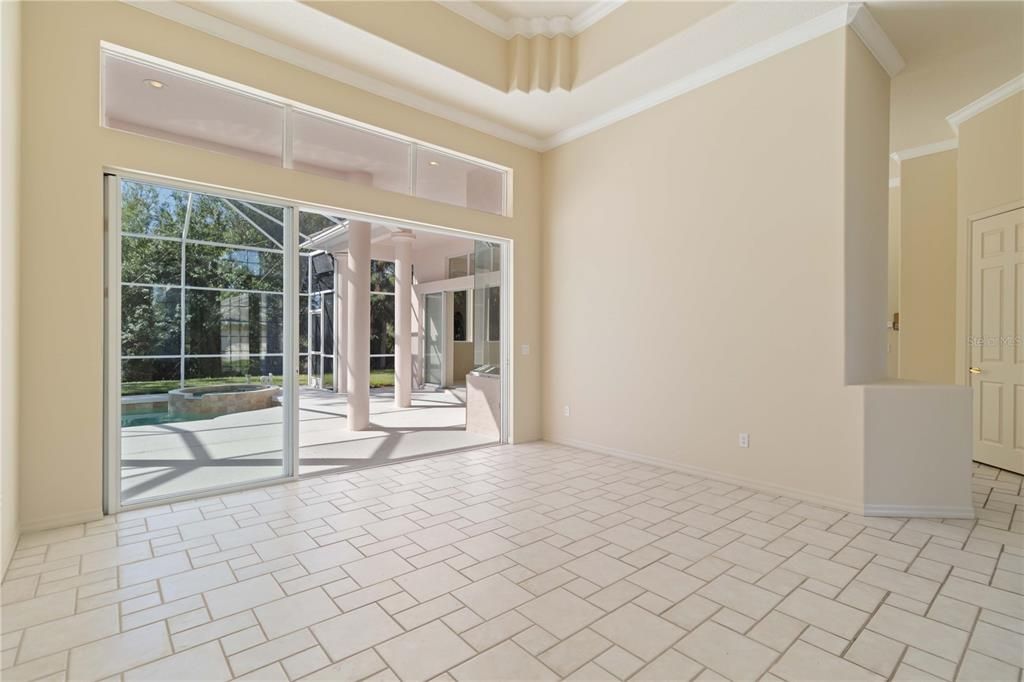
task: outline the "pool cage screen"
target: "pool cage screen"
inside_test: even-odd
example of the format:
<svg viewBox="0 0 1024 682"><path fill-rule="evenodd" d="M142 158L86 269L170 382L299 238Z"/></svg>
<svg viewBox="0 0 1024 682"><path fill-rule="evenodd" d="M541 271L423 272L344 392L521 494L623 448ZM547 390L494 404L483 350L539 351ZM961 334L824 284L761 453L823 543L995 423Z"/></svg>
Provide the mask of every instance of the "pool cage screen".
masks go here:
<svg viewBox="0 0 1024 682"><path fill-rule="evenodd" d="M232 198L171 188L132 180L122 180L120 251L121 291L121 395L159 394L183 386L225 383L281 382L284 365L284 208ZM345 218L301 210L299 214L299 386L333 388L335 343L334 256L308 245L312 236L325 230L345 229ZM374 261L371 281L372 369L392 369L394 360L394 263Z"/></svg>

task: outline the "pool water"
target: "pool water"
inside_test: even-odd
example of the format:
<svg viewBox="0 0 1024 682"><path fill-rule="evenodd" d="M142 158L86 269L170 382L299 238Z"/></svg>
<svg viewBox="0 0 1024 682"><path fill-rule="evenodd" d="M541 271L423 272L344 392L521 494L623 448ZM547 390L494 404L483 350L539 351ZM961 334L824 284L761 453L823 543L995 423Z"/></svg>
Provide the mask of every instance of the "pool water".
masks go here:
<svg viewBox="0 0 1024 682"><path fill-rule="evenodd" d="M121 423L122 428L129 427L173 423L192 421L193 419L181 416L173 416L166 410L155 411L137 412L130 414L122 414Z"/></svg>

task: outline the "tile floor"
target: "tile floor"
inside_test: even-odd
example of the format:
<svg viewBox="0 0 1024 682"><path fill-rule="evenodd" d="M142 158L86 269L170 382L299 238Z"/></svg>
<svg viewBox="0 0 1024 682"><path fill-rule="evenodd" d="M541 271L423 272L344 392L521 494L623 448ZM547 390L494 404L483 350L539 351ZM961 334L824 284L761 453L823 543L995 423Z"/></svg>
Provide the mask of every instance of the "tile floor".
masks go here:
<svg viewBox="0 0 1024 682"><path fill-rule="evenodd" d="M547 444L490 448L303 480L247 492L137 511L93 523L23 536L3 587L2 677L6 680L299 680L541 680L561 678L595 680L777 679L794 680L913 679L1020 680L1024 657L1024 507L1020 477L979 465L974 476L977 522L865 518L651 466Z"/></svg>

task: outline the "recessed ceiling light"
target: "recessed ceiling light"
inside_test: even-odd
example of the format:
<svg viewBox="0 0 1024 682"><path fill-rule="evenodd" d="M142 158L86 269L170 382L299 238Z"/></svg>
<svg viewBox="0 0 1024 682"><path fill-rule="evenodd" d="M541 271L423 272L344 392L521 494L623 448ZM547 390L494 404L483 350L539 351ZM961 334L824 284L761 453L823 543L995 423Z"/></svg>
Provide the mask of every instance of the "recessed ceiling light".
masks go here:
<svg viewBox="0 0 1024 682"><path fill-rule="evenodd" d="M161 89L165 87L164 83L158 80L152 79L145 79L143 82L149 86L156 89Z"/></svg>
<svg viewBox="0 0 1024 682"><path fill-rule="evenodd" d="M432 160L428 162L430 166L435 166L435 167L439 165L439 162Z"/></svg>

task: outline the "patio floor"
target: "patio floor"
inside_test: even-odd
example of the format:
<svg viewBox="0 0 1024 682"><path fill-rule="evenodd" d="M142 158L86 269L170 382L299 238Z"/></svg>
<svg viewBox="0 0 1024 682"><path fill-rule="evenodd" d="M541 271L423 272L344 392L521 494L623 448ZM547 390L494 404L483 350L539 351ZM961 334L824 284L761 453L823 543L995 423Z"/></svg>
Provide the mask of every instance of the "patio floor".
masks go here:
<svg viewBox="0 0 1024 682"><path fill-rule="evenodd" d="M282 408L275 408L237 413L204 420L126 427L122 429L122 504L129 504L153 498L278 477L282 470ZM391 389L373 390L370 398L371 430L350 433L346 427L346 396L308 388L300 391L300 473L305 474L335 469L351 469L436 454L453 452L490 443L495 439L465 432L465 388L414 392L412 408L395 409Z"/></svg>

